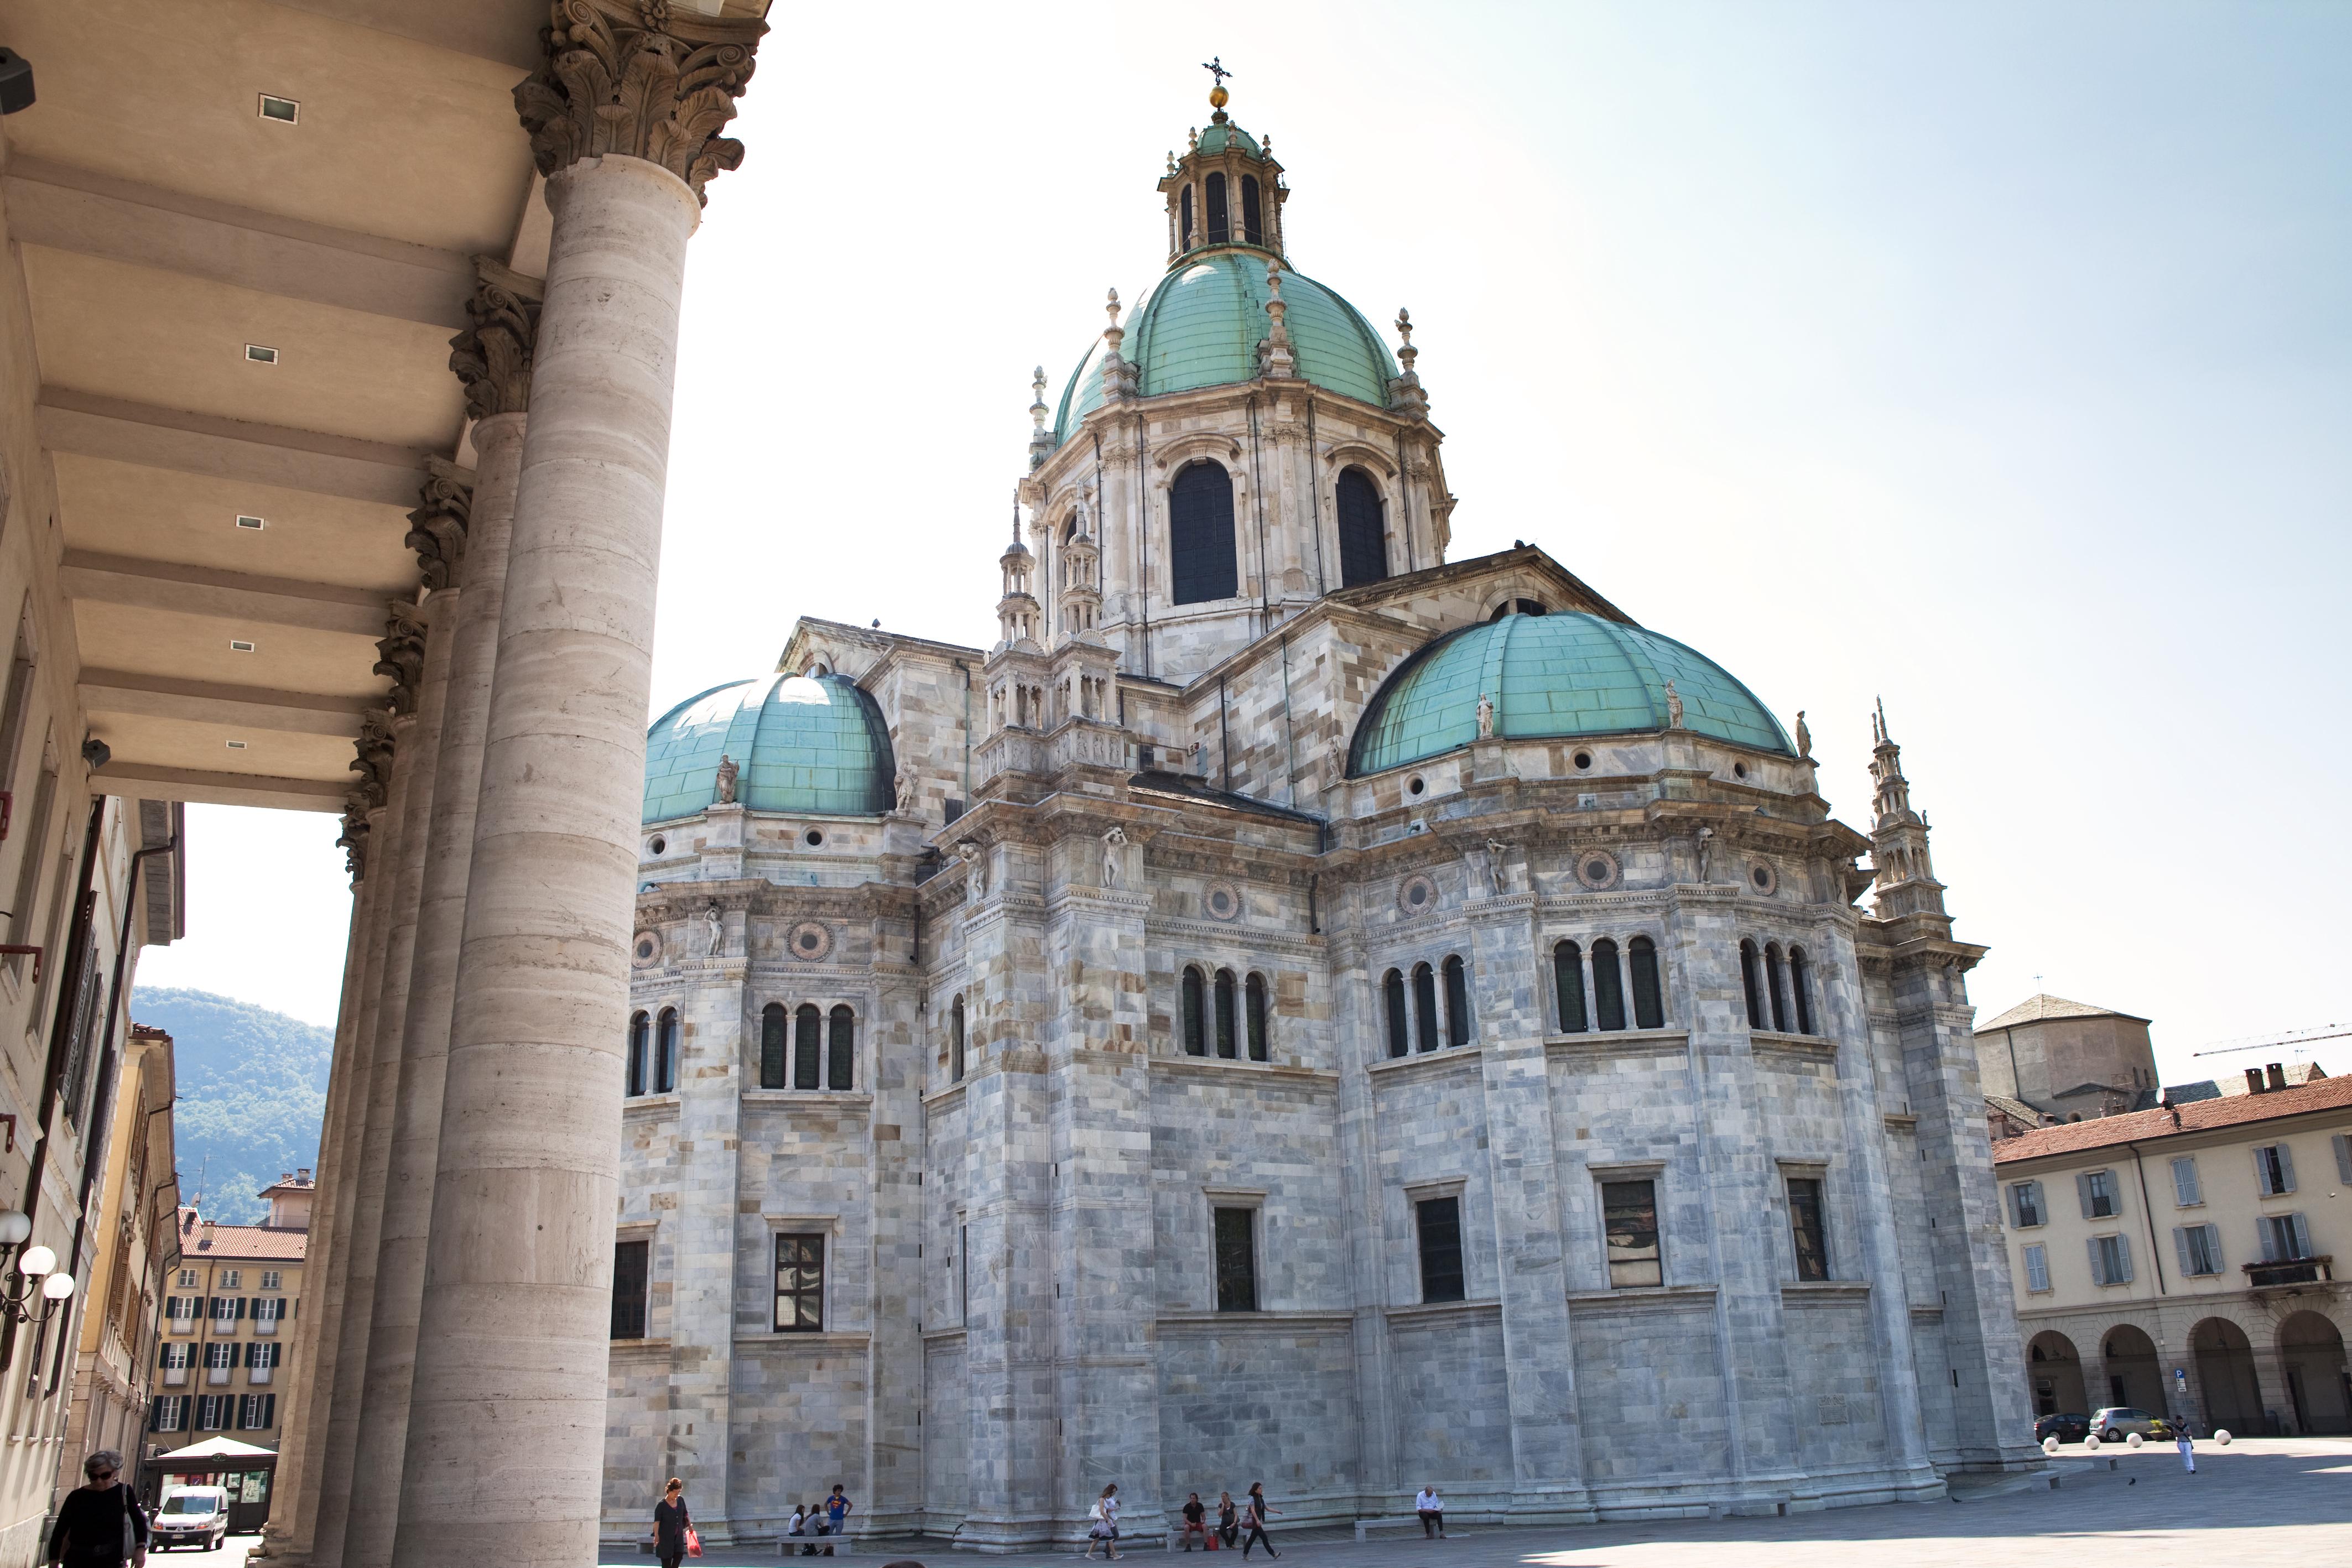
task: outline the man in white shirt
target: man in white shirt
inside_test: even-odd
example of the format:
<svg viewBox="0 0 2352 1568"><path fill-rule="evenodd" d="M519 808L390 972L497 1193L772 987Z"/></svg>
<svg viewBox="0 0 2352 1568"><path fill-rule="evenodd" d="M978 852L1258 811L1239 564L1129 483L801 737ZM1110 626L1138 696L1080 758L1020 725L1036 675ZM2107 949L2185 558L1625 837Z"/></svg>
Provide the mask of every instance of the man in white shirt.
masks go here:
<svg viewBox="0 0 2352 1568"><path fill-rule="evenodd" d="M1433 1487L1425 1487L1417 1494L1415 1505L1418 1515L1423 1526L1425 1538L1445 1538L1443 1524L1443 1504L1441 1497Z"/></svg>

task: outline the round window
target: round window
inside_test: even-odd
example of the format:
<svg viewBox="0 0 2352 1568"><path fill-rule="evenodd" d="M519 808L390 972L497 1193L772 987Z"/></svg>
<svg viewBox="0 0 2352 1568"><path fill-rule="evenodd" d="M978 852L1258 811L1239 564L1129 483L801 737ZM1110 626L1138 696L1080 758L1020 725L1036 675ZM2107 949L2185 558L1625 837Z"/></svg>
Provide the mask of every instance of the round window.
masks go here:
<svg viewBox="0 0 2352 1568"><path fill-rule="evenodd" d="M1759 863L1751 867L1750 875L1751 883L1758 893L1769 894L1774 892L1777 886L1777 875L1769 864Z"/></svg>
<svg viewBox="0 0 2352 1568"><path fill-rule="evenodd" d="M1416 874L1408 878L1400 888L1398 897L1399 906L1408 915L1418 915L1433 907L1436 900L1436 890L1433 883L1425 875Z"/></svg>
<svg viewBox="0 0 2352 1568"><path fill-rule="evenodd" d="M803 841L807 846L813 848L821 846L824 841L824 836L821 831L812 828L805 832Z"/></svg>
<svg viewBox="0 0 2352 1568"><path fill-rule="evenodd" d="M661 956L662 947L657 933L646 929L635 934L631 948L633 967L642 968L654 965Z"/></svg>
<svg viewBox="0 0 2352 1568"><path fill-rule="evenodd" d="M1615 887L1622 878L1622 866L1617 858L1606 850L1590 849L1580 852L1574 862L1575 875L1580 885L1590 891L1602 891Z"/></svg>
<svg viewBox="0 0 2352 1568"><path fill-rule="evenodd" d="M813 962L819 961L828 956L833 946L832 933L823 925L816 922L804 922L795 926L788 938L788 950L795 959Z"/></svg>
<svg viewBox="0 0 2352 1568"><path fill-rule="evenodd" d="M1573 765L1580 770L1589 770L1593 765L1593 756L1588 751L1580 750L1573 755Z"/></svg>
<svg viewBox="0 0 2352 1568"><path fill-rule="evenodd" d="M1425 785L1423 779L1419 776L1413 776L1408 780L1407 789L1409 793L1414 796L1419 796L1424 792Z"/></svg>
<svg viewBox="0 0 2352 1568"><path fill-rule="evenodd" d="M1605 882L1612 872L1607 861L1596 858L1586 862L1584 873L1587 880L1596 882Z"/></svg>
<svg viewBox="0 0 2352 1568"><path fill-rule="evenodd" d="M1238 891L1229 884L1218 883L1211 886L1207 891L1204 901L1206 909L1211 916L1221 921L1230 921L1237 916L1242 906Z"/></svg>
<svg viewBox="0 0 2352 1568"><path fill-rule="evenodd" d="M667 849L667 842L665 838L661 836L656 836L650 841L649 847L650 852L656 856L664 854Z"/></svg>
<svg viewBox="0 0 2352 1568"><path fill-rule="evenodd" d="M1735 762L1734 769L1735 777L1743 779L1748 776L1748 768L1744 761Z"/></svg>

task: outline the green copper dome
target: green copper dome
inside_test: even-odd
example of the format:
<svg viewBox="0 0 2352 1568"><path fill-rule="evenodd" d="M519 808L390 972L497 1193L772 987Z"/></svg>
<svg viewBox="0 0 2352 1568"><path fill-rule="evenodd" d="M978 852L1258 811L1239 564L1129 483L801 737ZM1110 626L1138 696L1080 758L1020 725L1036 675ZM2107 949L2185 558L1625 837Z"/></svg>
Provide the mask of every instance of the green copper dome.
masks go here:
<svg viewBox="0 0 2352 1568"><path fill-rule="evenodd" d="M1234 147L1253 157L1263 157L1262 148L1256 140L1236 124L1227 123L1213 123L1200 133L1194 152L1200 154L1214 154Z"/></svg>
<svg viewBox="0 0 2352 1568"><path fill-rule="evenodd" d="M1240 248L1206 252L1177 265L1125 319L1121 354L1138 367L1139 392L1145 396L1247 382L1258 374L1257 344L1269 335L1265 250ZM1389 382L1399 373L1387 347L1359 312L1328 288L1286 267L1281 277L1297 375L1319 387L1381 408L1387 406ZM1055 423L1055 444L1065 442L1102 399L1102 345L1098 340L1065 389Z"/></svg>
<svg viewBox="0 0 2352 1568"><path fill-rule="evenodd" d="M1483 693L1495 702L1495 734L1507 739L1592 737L1666 729L1670 721L1664 685L1671 680L1683 705L1684 728L1721 740L1793 756L1795 751L1777 721L1745 685L1711 661L1680 643L1637 627L1582 613L1560 612L1538 616L1514 614L1450 633L1422 649L1383 684L1357 728L1349 773L1360 777L1465 747L1477 737L1477 706Z"/></svg>
<svg viewBox="0 0 2352 1568"><path fill-rule="evenodd" d="M774 674L712 688L676 706L649 727L642 821L650 823L699 813L717 800L719 764L725 754L739 768L737 800L754 810L830 815L873 815L889 810L893 801L894 757L884 721L872 698L845 677Z"/></svg>

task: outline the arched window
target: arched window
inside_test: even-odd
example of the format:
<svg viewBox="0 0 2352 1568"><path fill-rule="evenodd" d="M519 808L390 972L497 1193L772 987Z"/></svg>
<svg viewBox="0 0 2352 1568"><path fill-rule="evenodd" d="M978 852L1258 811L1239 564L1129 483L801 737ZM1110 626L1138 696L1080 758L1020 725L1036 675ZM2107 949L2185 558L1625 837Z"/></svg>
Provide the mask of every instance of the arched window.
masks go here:
<svg viewBox="0 0 2352 1568"><path fill-rule="evenodd" d="M1622 978L1616 943L1608 937L1593 942L1591 948L1594 992L1598 1028L1603 1031L1622 1030L1626 1026Z"/></svg>
<svg viewBox="0 0 2352 1568"><path fill-rule="evenodd" d="M1208 240L1213 246L1230 242L1230 229L1226 177L1221 172L1210 172L1205 181L1206 219Z"/></svg>
<svg viewBox="0 0 2352 1568"><path fill-rule="evenodd" d="M1241 225L1245 242L1252 246L1263 245L1263 235L1259 183L1254 176L1243 175L1241 182Z"/></svg>
<svg viewBox="0 0 2352 1568"><path fill-rule="evenodd" d="M1459 956L1449 956L1444 962L1448 1046L1460 1047L1469 1044L1472 1036L1465 966Z"/></svg>
<svg viewBox="0 0 2352 1568"><path fill-rule="evenodd" d="M832 1009L829 1019L828 1088L835 1091L848 1091L853 1088L855 1048L855 1014L847 1005L837 1005Z"/></svg>
<svg viewBox="0 0 2352 1568"><path fill-rule="evenodd" d="M1436 1050L1439 1043L1438 1016L1434 974L1430 965L1423 963L1415 966L1412 973L1417 1045L1420 1051L1426 1052Z"/></svg>
<svg viewBox="0 0 2352 1568"><path fill-rule="evenodd" d="M1790 988L1798 1033L1810 1036L1815 1033L1809 994L1809 963L1801 948L1792 946L1788 952Z"/></svg>
<svg viewBox="0 0 2352 1568"><path fill-rule="evenodd" d="M1264 977L1254 972L1247 977L1245 987L1245 1003L1248 1060L1262 1062L1269 1061L1267 1025L1266 986Z"/></svg>
<svg viewBox="0 0 2352 1568"><path fill-rule="evenodd" d="M1783 988L1783 967L1780 947L1776 944L1768 944L1765 949L1766 973L1772 1027L1775 1031L1787 1032L1788 1023Z"/></svg>
<svg viewBox="0 0 2352 1568"><path fill-rule="evenodd" d="M649 1019L644 1011L632 1014L628 1023L625 1093L633 1097L646 1092Z"/></svg>
<svg viewBox="0 0 2352 1568"><path fill-rule="evenodd" d="M1541 616L1547 612L1543 604L1538 601L1522 598L1508 600L1496 608L1490 616L1490 622L1498 622L1510 615L1517 614L1531 616Z"/></svg>
<svg viewBox="0 0 2352 1568"><path fill-rule="evenodd" d="M796 1011L793 1087L799 1090L817 1090L820 1086L820 1054L822 1019L819 1009L814 1004L803 1004Z"/></svg>
<svg viewBox="0 0 2352 1568"><path fill-rule="evenodd" d="M1384 504L1376 486L1360 467L1350 466L1341 471L1336 485L1336 509L1343 586L1348 587L1381 580L1389 575L1385 541Z"/></svg>
<svg viewBox="0 0 2352 1568"><path fill-rule="evenodd" d="M961 1082L966 1073L966 1011L964 1000L959 994L952 1002L950 1021L950 1067L951 1082Z"/></svg>
<svg viewBox="0 0 2352 1568"><path fill-rule="evenodd" d="M1384 977L1383 988L1389 1050L1391 1059L1408 1055L1410 1032L1404 980L1400 970L1391 969Z"/></svg>
<svg viewBox="0 0 2352 1568"><path fill-rule="evenodd" d="M1188 183L1182 190L1181 206L1181 248L1187 251L1192 248L1195 226L1194 188Z"/></svg>
<svg viewBox="0 0 2352 1568"><path fill-rule="evenodd" d="M780 1003L770 1003L762 1009L759 1082L761 1089L781 1089L786 1086L788 1017L786 1009Z"/></svg>
<svg viewBox="0 0 2352 1568"><path fill-rule="evenodd" d="M1238 591L1232 486L1226 471L1213 461L1202 460L1187 466L1176 478L1170 494L1171 600L1179 605L1235 597Z"/></svg>
<svg viewBox="0 0 2352 1568"><path fill-rule="evenodd" d="M1229 969L1219 969L1216 974L1214 984L1216 1052L1221 1059L1236 1059L1236 1001L1234 975Z"/></svg>
<svg viewBox="0 0 2352 1568"><path fill-rule="evenodd" d="M1740 963L1748 1021L1752 1030L1765 1028L1762 997L1759 979L1760 956L1753 940L1743 940L1740 945Z"/></svg>
<svg viewBox="0 0 2352 1568"><path fill-rule="evenodd" d="M664 1009L656 1020L655 1057L652 1087L653 1092L668 1092L674 1089L678 1064L680 1029L678 1014L674 1009Z"/></svg>
<svg viewBox="0 0 2352 1568"><path fill-rule="evenodd" d="M1181 1023L1182 1050L1187 1054L1198 1057L1206 1055L1204 1015L1204 983L1200 969L1188 966L1183 971L1181 988Z"/></svg>
<svg viewBox="0 0 2352 1568"><path fill-rule="evenodd" d="M1628 953L1636 1028L1661 1029L1664 1027L1662 990L1655 947L1649 936L1638 936L1629 941Z"/></svg>
<svg viewBox="0 0 2352 1568"><path fill-rule="evenodd" d="M1553 956L1559 1030L1565 1033L1582 1032L1589 1029L1581 954L1579 945L1570 940L1556 944Z"/></svg>

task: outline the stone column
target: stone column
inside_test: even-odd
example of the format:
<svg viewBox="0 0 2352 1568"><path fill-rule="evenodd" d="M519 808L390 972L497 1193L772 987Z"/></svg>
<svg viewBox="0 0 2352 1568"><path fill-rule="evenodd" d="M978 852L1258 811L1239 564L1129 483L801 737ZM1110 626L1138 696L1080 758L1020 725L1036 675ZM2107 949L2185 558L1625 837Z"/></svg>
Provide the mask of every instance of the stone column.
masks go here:
<svg viewBox="0 0 2352 1568"><path fill-rule="evenodd" d="M749 78L761 25L604 0L571 0L557 11L547 66L516 90L554 218L488 716L451 1031L394 1563L434 1568L462 1558L572 1568L597 1550L625 1026L654 607L681 278L703 182L740 160L740 145L717 137Z"/></svg>
<svg viewBox="0 0 2352 1568"><path fill-rule="evenodd" d="M1378 1120L1369 1066L1386 1056L1377 984L1361 942L1356 892L1344 886L1324 922L1328 930L1334 1022L1334 1061L1339 1075L1337 1134L1343 1162L1342 1208L1348 1239L1348 1281L1353 1307L1352 1347L1357 1415L1356 1476L1360 1508L1370 1512L1384 1508L1401 1483L1387 1323L1389 1241L1385 1232Z"/></svg>
<svg viewBox="0 0 2352 1568"><path fill-rule="evenodd" d="M537 285L478 259L483 275L469 310L477 326L454 340L453 366L467 385L478 466L469 491L447 480L411 518L427 584L463 588L454 605L432 793L431 839L424 862L379 1238L372 1324L345 1553L347 1565L389 1562L404 1458L407 1408L439 1141L447 1044L510 531L521 455L537 305Z"/></svg>

